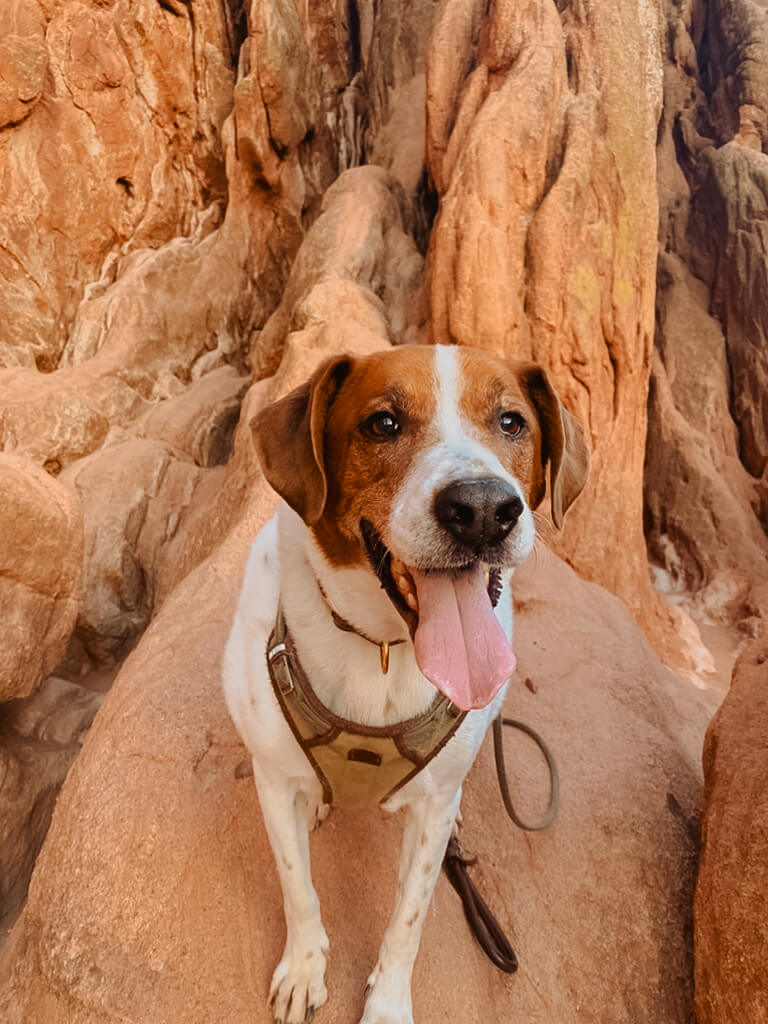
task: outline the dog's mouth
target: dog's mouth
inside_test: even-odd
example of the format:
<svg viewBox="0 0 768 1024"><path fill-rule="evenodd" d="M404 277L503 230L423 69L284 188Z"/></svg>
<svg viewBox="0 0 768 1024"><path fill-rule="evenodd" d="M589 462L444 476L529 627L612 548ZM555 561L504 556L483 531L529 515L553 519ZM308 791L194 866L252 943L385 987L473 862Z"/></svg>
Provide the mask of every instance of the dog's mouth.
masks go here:
<svg viewBox="0 0 768 1024"><path fill-rule="evenodd" d="M370 564L390 600L409 628L418 665L424 675L459 707L465 710L486 707L515 669L515 657L493 611L502 590L502 569L477 559L443 568L409 566L387 548L380 535L368 521L362 520L359 525Z"/></svg>

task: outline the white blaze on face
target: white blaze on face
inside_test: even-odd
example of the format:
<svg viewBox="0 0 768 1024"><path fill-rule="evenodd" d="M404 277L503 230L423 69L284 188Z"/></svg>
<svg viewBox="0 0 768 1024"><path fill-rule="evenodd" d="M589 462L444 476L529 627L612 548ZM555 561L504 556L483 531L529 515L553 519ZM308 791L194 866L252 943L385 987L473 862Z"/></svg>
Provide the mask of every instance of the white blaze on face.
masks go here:
<svg viewBox="0 0 768 1024"><path fill-rule="evenodd" d="M482 442L484 424L471 424L461 413L461 393L471 382L462 377L461 350L458 346L434 345L435 370L434 381L438 392L432 434L421 453L414 461L393 505L390 517L388 541L392 551L408 565L441 567L451 546L434 513L434 498L444 488L453 482L496 477L513 486L523 501L524 510L507 544L510 565L519 564L530 554L535 534L533 518L524 498L523 490L516 478L506 470L496 455Z"/></svg>
<svg viewBox="0 0 768 1024"><path fill-rule="evenodd" d="M456 544L437 520L434 499L448 484L495 477L514 487L525 508L504 547L504 561L507 566L518 564L530 553L534 538L533 520L519 483L481 439L488 425L468 423L461 412L461 389L472 384L462 377L460 349L441 345L435 348L435 378L438 391L432 436L414 463L392 508L389 543L393 554L407 565L416 587L418 602L418 622L414 636L414 650L420 670L438 689L464 710L486 707L514 671L515 657L490 602L481 562L459 573L447 569L455 560Z"/></svg>

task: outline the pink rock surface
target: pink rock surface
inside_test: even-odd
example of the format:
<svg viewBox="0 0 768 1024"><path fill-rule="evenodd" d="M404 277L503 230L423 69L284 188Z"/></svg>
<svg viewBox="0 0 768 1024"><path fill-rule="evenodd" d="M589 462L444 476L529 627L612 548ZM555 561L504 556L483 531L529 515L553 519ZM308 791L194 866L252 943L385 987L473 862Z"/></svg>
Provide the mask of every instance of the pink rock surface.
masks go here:
<svg viewBox="0 0 768 1024"><path fill-rule="evenodd" d="M765 746L768 727L768 635L747 646L735 666L731 689L709 727L704 748L705 795L702 819L702 848L695 903L696 981L696 1007L699 1024L729 1024L734 1021L761 1021L768 1017L768 778L768 753Z"/></svg>
<svg viewBox="0 0 768 1024"><path fill-rule="evenodd" d="M656 256L657 209L654 146L661 96L658 62L658 23L651 7L628 3L558 8L548 0L510 0L487 7L473 0L443 4L431 39L427 69L427 153L429 170L440 197L428 255L432 340L491 347L510 357L545 363L567 405L584 423L593 454L587 499L576 508L557 546L581 571L621 595L640 616L654 617L639 510L643 466L647 375L653 335L653 274Z"/></svg>

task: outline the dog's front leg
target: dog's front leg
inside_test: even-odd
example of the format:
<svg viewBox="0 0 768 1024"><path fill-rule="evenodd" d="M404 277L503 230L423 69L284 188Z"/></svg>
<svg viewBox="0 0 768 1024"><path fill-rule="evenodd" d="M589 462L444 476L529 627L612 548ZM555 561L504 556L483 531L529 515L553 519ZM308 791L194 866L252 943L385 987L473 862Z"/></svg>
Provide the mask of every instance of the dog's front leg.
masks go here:
<svg viewBox="0 0 768 1024"><path fill-rule="evenodd" d="M408 805L400 865L400 885L396 907L382 943L377 964L368 981L368 995L360 1024L413 1024L411 992L411 977L426 914L440 870L448 840L458 812L461 795L460 788L451 799L440 802L433 797L418 800Z"/></svg>
<svg viewBox="0 0 768 1024"><path fill-rule="evenodd" d="M269 996L276 1024L299 1024L312 1020L315 1010L327 1000L327 992L324 980L328 948L328 941L321 919L318 899L312 884L310 867L308 833L316 819L317 801L309 798L296 784L281 773L267 770L254 758L254 774L263 816L281 883L287 934L283 955L273 974Z"/></svg>

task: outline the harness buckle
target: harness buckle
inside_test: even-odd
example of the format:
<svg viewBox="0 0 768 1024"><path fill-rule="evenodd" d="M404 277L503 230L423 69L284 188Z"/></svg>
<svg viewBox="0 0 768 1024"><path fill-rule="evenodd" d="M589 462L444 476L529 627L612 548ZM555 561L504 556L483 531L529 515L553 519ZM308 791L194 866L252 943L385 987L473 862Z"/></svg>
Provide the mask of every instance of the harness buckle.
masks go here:
<svg viewBox="0 0 768 1024"><path fill-rule="evenodd" d="M273 673L282 694L286 695L290 693L294 690L294 681L290 666L289 652L285 643L281 642L269 649L267 653L267 659L271 667L276 668L275 663L278 658L283 657L284 661L280 670Z"/></svg>

